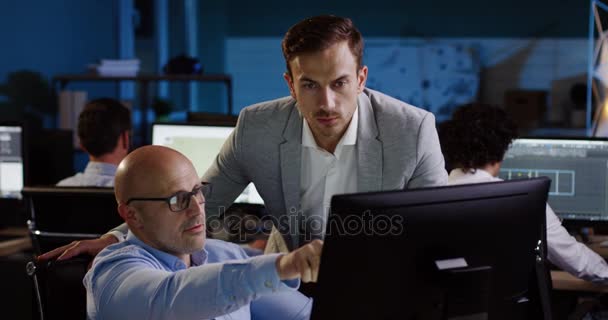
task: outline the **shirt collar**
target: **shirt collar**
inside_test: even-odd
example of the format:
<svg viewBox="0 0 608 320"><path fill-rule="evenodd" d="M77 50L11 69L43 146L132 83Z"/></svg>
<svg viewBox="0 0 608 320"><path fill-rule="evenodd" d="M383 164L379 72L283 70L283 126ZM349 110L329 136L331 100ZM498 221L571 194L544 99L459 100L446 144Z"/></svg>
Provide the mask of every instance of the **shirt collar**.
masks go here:
<svg viewBox="0 0 608 320"><path fill-rule="evenodd" d="M349 145L356 145L359 118L358 113L358 105L354 112L348 127L337 145L336 150L341 149L342 146ZM302 129L302 146L306 147L319 148L315 140L311 130L308 124L306 119L302 117L303 124Z"/></svg>
<svg viewBox="0 0 608 320"><path fill-rule="evenodd" d="M484 178L495 179L493 175L486 171L482 169L472 169L465 171L464 171L460 168L456 168L452 170L451 171L449 175L448 180L460 179L460 178L468 176L472 176L480 178Z"/></svg>
<svg viewBox="0 0 608 320"><path fill-rule="evenodd" d="M103 162L89 161L84 171L87 174L93 174L97 175L110 176L114 177L117 170L117 166L113 164Z"/></svg>
<svg viewBox="0 0 608 320"><path fill-rule="evenodd" d="M177 270L186 269L186 266L182 260L175 256L152 247L148 245L135 236L130 230L127 235L127 241L133 244L141 247L152 254L153 256L173 270ZM206 263L208 254L204 247L203 249L191 254L191 266L198 266L202 265Z"/></svg>

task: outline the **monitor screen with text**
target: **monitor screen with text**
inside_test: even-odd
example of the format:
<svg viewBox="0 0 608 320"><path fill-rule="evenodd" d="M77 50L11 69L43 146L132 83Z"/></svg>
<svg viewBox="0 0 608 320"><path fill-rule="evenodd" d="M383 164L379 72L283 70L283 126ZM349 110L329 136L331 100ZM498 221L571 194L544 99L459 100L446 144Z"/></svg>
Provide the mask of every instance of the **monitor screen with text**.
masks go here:
<svg viewBox="0 0 608 320"><path fill-rule="evenodd" d="M507 180L522 178L531 178L545 176L551 179L551 184L548 202L557 215L564 219L585 220L608 220L608 140L592 139L568 139L522 138L514 141L505 156L500 172L500 178Z"/></svg>
<svg viewBox="0 0 608 320"><path fill-rule="evenodd" d="M23 131L21 126L14 125L0 125L0 197L5 198L21 198L21 194L24 184L24 172L23 149L22 138L23 140Z"/></svg>

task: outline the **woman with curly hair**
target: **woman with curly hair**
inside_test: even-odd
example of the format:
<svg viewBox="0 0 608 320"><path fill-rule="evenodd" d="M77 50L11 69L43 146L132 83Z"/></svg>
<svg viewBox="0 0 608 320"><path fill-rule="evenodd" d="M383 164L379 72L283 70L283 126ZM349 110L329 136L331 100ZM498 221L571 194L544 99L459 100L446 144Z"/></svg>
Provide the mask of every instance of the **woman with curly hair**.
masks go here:
<svg viewBox="0 0 608 320"><path fill-rule="evenodd" d="M515 124L502 109L482 104L467 104L456 109L453 114L452 119L438 125L438 131L441 147L447 166L450 170L448 181L449 185L502 181L497 177L505 154L511 143L517 136L517 128ZM608 265L604 259L583 244L578 242L569 234L548 204L546 214L548 254L548 259L558 267L576 276L590 281L608 283Z"/></svg>

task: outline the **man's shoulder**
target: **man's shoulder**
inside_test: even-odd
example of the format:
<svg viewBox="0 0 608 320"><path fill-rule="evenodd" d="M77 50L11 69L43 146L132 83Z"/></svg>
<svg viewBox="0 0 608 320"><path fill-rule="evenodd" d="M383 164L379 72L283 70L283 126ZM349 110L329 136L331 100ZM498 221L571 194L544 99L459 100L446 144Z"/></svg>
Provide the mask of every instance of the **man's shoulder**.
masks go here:
<svg viewBox="0 0 608 320"><path fill-rule="evenodd" d="M287 118L295 108L296 102L291 96L288 96L276 99L262 102L251 105L244 108L241 112L242 114L246 114L248 118L265 118L274 119L282 117Z"/></svg>
<svg viewBox="0 0 608 320"><path fill-rule="evenodd" d="M240 132L247 132L246 136L257 139L261 136L265 137L265 142L272 144L277 144L277 139L282 140L282 135L288 123L290 123L294 116L299 117L296 106L296 102L292 97L288 96L282 98L258 103L244 108L240 113L237 127Z"/></svg>
<svg viewBox="0 0 608 320"><path fill-rule="evenodd" d="M114 262L117 260L134 258L139 259L145 260L150 259L154 259L153 255L140 246L126 241L119 243L113 244L103 249L96 257L94 263L101 263Z"/></svg>
<svg viewBox="0 0 608 320"><path fill-rule="evenodd" d="M83 173L77 173L76 175L66 178L58 182L55 186L62 187L108 187L110 188L114 186L114 179L112 176L102 175L87 175Z"/></svg>
<svg viewBox="0 0 608 320"><path fill-rule="evenodd" d="M380 121L410 121L419 122L430 114L430 112L397 99L381 92L366 88L364 92L371 104L374 112Z"/></svg>
<svg viewBox="0 0 608 320"><path fill-rule="evenodd" d="M56 186L64 187L77 186L82 186L82 173L78 173L74 175L63 179L56 184Z"/></svg>
<svg viewBox="0 0 608 320"><path fill-rule="evenodd" d="M85 277L85 283L89 283L91 286L100 277L112 277L123 268L123 263L129 263L133 262L149 264L157 262L153 256L141 247L127 242L117 243L104 248L94 259L91 267Z"/></svg>
<svg viewBox="0 0 608 320"><path fill-rule="evenodd" d="M242 259L248 258L246 252L237 244L220 240L207 238L205 241L205 249L208 253L210 262L219 262L227 260Z"/></svg>

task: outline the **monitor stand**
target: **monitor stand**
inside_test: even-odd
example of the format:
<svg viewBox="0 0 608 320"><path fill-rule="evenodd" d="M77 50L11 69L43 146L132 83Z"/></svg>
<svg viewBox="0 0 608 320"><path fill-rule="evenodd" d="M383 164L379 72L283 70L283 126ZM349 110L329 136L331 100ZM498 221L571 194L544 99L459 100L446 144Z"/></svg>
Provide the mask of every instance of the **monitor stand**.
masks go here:
<svg viewBox="0 0 608 320"><path fill-rule="evenodd" d="M444 319L457 320L488 320L489 303L492 287L491 279L492 269L489 265L480 267L446 270L440 272L443 279L442 283L446 284L446 290L444 298L443 309Z"/></svg>

